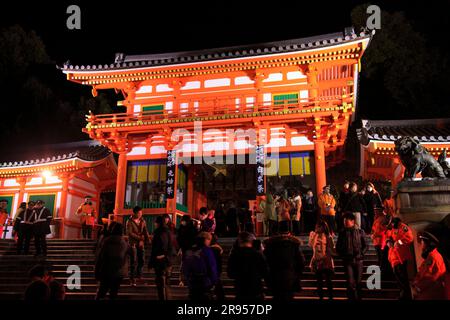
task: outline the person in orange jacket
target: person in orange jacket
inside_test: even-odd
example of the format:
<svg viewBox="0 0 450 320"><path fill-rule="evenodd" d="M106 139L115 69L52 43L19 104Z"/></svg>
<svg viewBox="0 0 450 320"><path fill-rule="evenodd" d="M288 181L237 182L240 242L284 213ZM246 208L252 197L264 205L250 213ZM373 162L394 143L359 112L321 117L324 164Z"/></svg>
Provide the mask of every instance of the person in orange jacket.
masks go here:
<svg viewBox="0 0 450 320"><path fill-rule="evenodd" d="M445 283L446 267L443 258L437 249L439 241L433 234L426 232L418 232L418 241L421 246L423 260L412 284L413 296L415 300L443 300L447 299L446 294Z"/></svg>
<svg viewBox="0 0 450 320"><path fill-rule="evenodd" d="M0 202L0 239L4 238L4 227L7 223L9 216L7 209L8 201L5 199L1 199Z"/></svg>
<svg viewBox="0 0 450 320"><path fill-rule="evenodd" d="M409 282L407 268L408 262L412 260L411 247L414 238L413 237L412 230L398 218L393 218L391 215L386 222L386 226L388 230L391 230L391 234L386 243L389 248L388 259L391 265L400 289L400 300L412 300L412 295Z"/></svg>
<svg viewBox="0 0 450 320"><path fill-rule="evenodd" d="M389 215L394 215L395 213L395 203L393 197L393 192L392 189L389 193L389 195L383 202L384 211Z"/></svg>
<svg viewBox="0 0 450 320"><path fill-rule="evenodd" d="M335 216L336 212L335 208L336 206L336 201L334 197L330 192L331 188L328 184L323 188L323 192L319 196L318 200L318 204L320 208L320 213L321 219L327 223L333 235L336 230Z"/></svg>
<svg viewBox="0 0 450 320"><path fill-rule="evenodd" d="M385 213L387 212L382 212L376 216L372 228L372 235L371 233L372 242L375 248L377 254L378 264L380 266L383 275L390 271L389 270L388 253L389 249L386 244L387 239L391 238L391 231L386 227L386 223L387 219L391 216Z"/></svg>
<svg viewBox="0 0 450 320"><path fill-rule="evenodd" d="M85 202L80 205L75 214L80 217L80 219L82 230L82 235L84 239L92 239L92 231L94 227L97 218L97 214L93 204L92 205L91 196L85 196Z"/></svg>

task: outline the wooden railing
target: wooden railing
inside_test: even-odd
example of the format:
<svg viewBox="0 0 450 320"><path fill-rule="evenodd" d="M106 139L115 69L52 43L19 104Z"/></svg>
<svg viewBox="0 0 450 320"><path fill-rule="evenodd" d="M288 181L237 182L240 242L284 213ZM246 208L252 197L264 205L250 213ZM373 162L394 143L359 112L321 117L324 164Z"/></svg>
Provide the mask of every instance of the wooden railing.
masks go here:
<svg viewBox="0 0 450 320"><path fill-rule="evenodd" d="M94 126L124 123L140 121L147 121L170 120L188 118L197 118L238 114L246 114L258 112L270 112L295 109L304 108L313 108L318 106L329 107L340 105L345 102L352 103L352 94L344 96L335 96L321 97L315 100L307 99L300 99L300 102L296 100L272 103L262 102L257 104L244 102L236 103L230 103L230 99L194 100L200 104L196 108L194 101L181 101L181 103L188 103L188 108L179 107L176 109L153 110L134 113L120 113L95 115L91 113L85 117L90 126ZM224 104L225 100L229 104Z"/></svg>

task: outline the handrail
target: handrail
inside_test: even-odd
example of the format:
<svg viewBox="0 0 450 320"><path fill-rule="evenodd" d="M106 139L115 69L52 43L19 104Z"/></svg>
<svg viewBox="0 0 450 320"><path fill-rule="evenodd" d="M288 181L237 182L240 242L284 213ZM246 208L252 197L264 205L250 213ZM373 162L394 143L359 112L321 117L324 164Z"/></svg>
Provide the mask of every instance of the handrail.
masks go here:
<svg viewBox="0 0 450 320"><path fill-rule="evenodd" d="M229 103L229 99L222 99L228 101L229 104L222 104L218 103L221 99L200 100L202 103L200 107L195 107L195 103L189 103L187 108L180 107L176 110L165 109L163 110L151 110L134 113L123 113L103 114L95 115L91 113L85 117L90 126L139 121L146 121L167 120L197 117L222 116L236 114L247 114L257 112L267 112L296 109L309 107L313 108L319 105L332 107L345 102L351 102L353 98L351 94L344 96L337 95L332 96L321 97L315 100L309 99L293 99L292 101L272 102L270 104L266 102L256 103ZM186 102L181 100L181 104ZM209 105L207 102L213 103Z"/></svg>

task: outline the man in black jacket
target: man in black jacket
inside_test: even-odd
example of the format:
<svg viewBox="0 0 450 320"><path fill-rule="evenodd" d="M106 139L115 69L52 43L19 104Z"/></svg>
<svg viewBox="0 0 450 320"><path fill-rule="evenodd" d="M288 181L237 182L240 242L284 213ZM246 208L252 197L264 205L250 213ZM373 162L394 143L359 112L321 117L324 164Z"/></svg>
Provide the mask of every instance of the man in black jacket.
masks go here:
<svg viewBox="0 0 450 320"><path fill-rule="evenodd" d="M358 228L364 228L362 217L367 213L367 209L366 204L362 195L358 191L358 185L352 181L350 184L350 192L348 200L346 205L343 210L344 214L348 213L352 213L355 217L355 223Z"/></svg>
<svg viewBox="0 0 450 320"><path fill-rule="evenodd" d="M170 288L169 284L172 262L172 258L174 255L174 248L172 242L172 238L170 230L164 222L163 216L158 216L155 221L155 229L153 234L149 267L155 269L156 283L159 300L170 300Z"/></svg>
<svg viewBox="0 0 450 320"><path fill-rule="evenodd" d="M351 213L344 214L344 229L339 233L336 247L336 251L342 259L347 280L347 295L350 300L361 300L361 284L363 269L363 258L367 248L365 240L365 234L363 230L355 226L355 216Z"/></svg>
<svg viewBox="0 0 450 320"><path fill-rule="evenodd" d="M36 256L41 255L47 256L47 247L46 236L51 233L50 225L51 219L52 221L52 216L48 208L44 207L44 201L38 200L35 205L34 209L33 228L33 232L35 239Z"/></svg>
<svg viewBox="0 0 450 320"><path fill-rule="evenodd" d="M267 277L268 272L266 260L265 259L261 252L254 248L253 241L256 240L255 236L248 232L242 232L238 237L238 246L233 249L228 260L227 272L229 277L234 280L236 295L236 300L263 300L264 296L262 280Z"/></svg>
<svg viewBox="0 0 450 320"><path fill-rule="evenodd" d="M300 240L294 237L289 234L289 221L281 221L279 224L279 234L268 239L264 243L264 254L267 260L269 271L267 282L269 288L273 295L275 300L291 300L295 292L300 290L300 278L304 269L305 261L303 254L300 247Z"/></svg>

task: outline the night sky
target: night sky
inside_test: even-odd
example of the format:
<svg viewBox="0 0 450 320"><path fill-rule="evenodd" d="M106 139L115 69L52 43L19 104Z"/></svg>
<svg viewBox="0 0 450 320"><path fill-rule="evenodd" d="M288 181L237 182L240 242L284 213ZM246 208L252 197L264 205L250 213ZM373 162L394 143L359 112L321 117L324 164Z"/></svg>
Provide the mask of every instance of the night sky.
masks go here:
<svg viewBox="0 0 450 320"><path fill-rule="evenodd" d="M3 101L2 108L8 108L8 122L3 125L3 129L9 126L21 127L19 131L0 132L0 143L22 147L31 145L87 139L87 135L81 133L83 110L74 110L83 105L77 100L90 98L90 88L67 82L63 74L55 68L56 64L62 65L67 59L73 64L108 64L113 62L115 53L140 54L191 50L256 43L312 36L341 31L352 25L350 13L354 7L368 1L274 1L270 3L263 1L185 1L180 3L172 1L71 1L36 1L28 3L14 0L0 10L0 29L18 25L27 31L34 30L44 44L51 62L37 67L37 76L55 95L54 103L44 110L35 107L30 116L40 123L40 129L33 131L33 122L22 122L27 113L18 116L16 110L27 110L29 102ZM396 54L404 45L391 49L388 45L383 52L389 53L383 62L375 65L376 72L369 77L363 72L360 87L358 118L384 119L450 117L450 106L446 92L450 82L449 32L450 14L450 0L440 1L392 1L372 1L388 13L402 12L406 19L401 26L409 30L407 35L403 35L403 28L392 27L393 39L407 39L408 57L402 53ZM66 7L75 3L81 7L81 30L67 30L66 25ZM59 116L59 106L65 104L78 113L79 123L67 125L67 130L57 125L65 116ZM420 57L409 37L411 33L424 39ZM397 79L388 74L391 67L408 61ZM22 95L13 88L1 87L0 95ZM120 97L108 92L107 98L112 108ZM428 61L432 61L434 66L428 67ZM400 90L406 90L401 94L394 94ZM410 107L410 97L415 99ZM363 71L366 66L363 57ZM415 82L408 81L417 78Z"/></svg>

